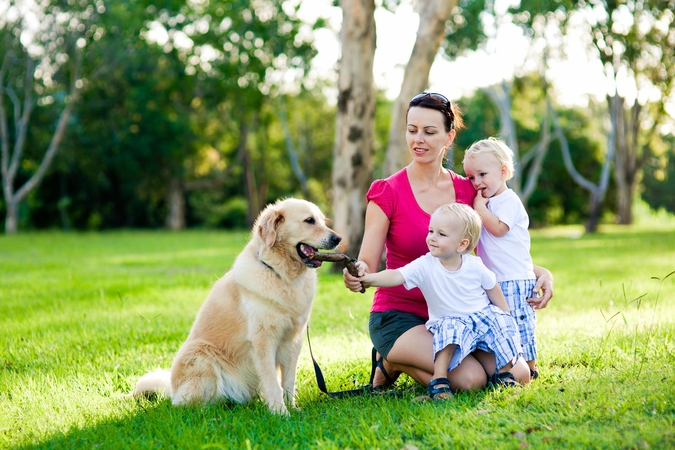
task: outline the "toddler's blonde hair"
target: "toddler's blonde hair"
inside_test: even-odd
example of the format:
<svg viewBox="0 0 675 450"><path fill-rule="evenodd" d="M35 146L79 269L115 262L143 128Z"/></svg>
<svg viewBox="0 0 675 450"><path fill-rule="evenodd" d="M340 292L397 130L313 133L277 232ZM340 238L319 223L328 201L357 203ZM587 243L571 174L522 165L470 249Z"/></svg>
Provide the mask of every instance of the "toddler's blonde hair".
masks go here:
<svg viewBox="0 0 675 450"><path fill-rule="evenodd" d="M500 164L506 166L506 181L512 178L514 174L514 155L512 150L501 140L490 136L489 138L478 141L471 145L465 152L463 163L468 159L480 154L492 154L499 160Z"/></svg>
<svg viewBox="0 0 675 450"><path fill-rule="evenodd" d="M480 217L477 212L467 205L458 203L453 203L444 205L438 208L433 214L434 215L459 218L463 225L463 229L461 231L462 239L469 239L469 244L461 254L467 254L474 250L478 242L482 226L482 222Z"/></svg>

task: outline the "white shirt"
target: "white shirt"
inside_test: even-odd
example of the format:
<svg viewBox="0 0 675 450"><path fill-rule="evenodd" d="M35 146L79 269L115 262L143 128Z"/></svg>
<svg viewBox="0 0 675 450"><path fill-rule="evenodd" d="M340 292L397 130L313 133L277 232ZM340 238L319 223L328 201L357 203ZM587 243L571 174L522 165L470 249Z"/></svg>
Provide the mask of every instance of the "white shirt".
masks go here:
<svg viewBox="0 0 675 450"><path fill-rule="evenodd" d="M462 255L462 265L458 271L449 271L441 263L439 259L428 253L427 254L398 269L405 281L403 286L408 290L419 286L428 304L429 321L427 325L433 321L447 316L466 317L488 306L490 302L485 291L494 288L496 284L495 276L482 262L478 257L471 255Z"/></svg>
<svg viewBox="0 0 675 450"><path fill-rule="evenodd" d="M488 210L498 217L500 221L509 226L509 230L503 237L497 237L493 235L483 226L476 250L477 254L488 268L495 273L498 282L502 281L532 279L536 277L533 270L533 264L530 252L529 217L520 199L513 190L508 189L502 193L489 199L487 206Z"/></svg>

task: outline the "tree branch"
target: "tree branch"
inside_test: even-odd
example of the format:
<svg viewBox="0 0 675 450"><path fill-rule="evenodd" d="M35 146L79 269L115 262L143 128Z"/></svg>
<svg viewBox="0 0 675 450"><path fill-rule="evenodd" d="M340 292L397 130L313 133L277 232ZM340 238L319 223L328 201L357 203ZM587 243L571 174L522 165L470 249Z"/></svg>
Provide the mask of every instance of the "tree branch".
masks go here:
<svg viewBox="0 0 675 450"><path fill-rule="evenodd" d="M279 94L279 107L277 111L277 115L280 121L284 135L287 150L292 169L297 178L300 183L302 192L306 195L308 191L307 184L307 179L303 171L298 162L298 153L292 138L292 136L287 117L287 109L285 103L283 94Z"/></svg>
<svg viewBox="0 0 675 450"><path fill-rule="evenodd" d="M9 160L9 136L7 124L7 117L4 102L4 94L6 93L6 89L3 85L5 76L7 69L7 63L9 51L4 56L2 66L0 66L0 141L1 163L1 167L3 183L3 188L7 180Z"/></svg>
<svg viewBox="0 0 675 450"><path fill-rule="evenodd" d="M544 159L548 151L549 145L551 140L550 135L550 128L549 119L551 110L553 109L547 96L546 103L546 111L543 118L541 129L541 136L539 141L535 147L536 151L536 155L528 173L527 179L524 187L522 189L521 198L525 204L535 189Z"/></svg>
<svg viewBox="0 0 675 450"><path fill-rule="evenodd" d="M570 154L569 145L565 135L559 123L557 114L554 110L551 117L553 117L554 133L560 143L564 164L568 172L577 184L592 192L597 188L597 186L585 178L576 170Z"/></svg>
<svg viewBox="0 0 675 450"><path fill-rule="evenodd" d="M47 151L44 156L38 169L33 175L15 194L15 198L17 202L21 201L28 193L40 183L51 163L65 134L68 122L74 106L79 99L80 89L77 82L81 82L82 56L82 52L76 52L76 60L74 69L71 76L70 99L59 116L57 126Z"/></svg>
<svg viewBox="0 0 675 450"><path fill-rule="evenodd" d="M16 100L12 98L14 103L15 111L14 115L15 119L15 126L16 136L8 174L12 181L15 177L23 154L30 117L35 104L32 91L33 87L34 73L36 66L29 56L27 57L26 68L27 73L25 79L23 109L21 113L21 103L17 96ZM17 95L12 91L15 96Z"/></svg>

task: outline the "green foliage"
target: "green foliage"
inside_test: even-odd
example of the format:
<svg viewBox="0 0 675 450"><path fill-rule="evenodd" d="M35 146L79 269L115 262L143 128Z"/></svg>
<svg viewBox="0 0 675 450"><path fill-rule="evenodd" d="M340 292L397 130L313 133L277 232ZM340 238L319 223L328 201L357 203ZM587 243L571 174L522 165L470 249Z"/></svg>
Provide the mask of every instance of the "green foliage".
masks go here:
<svg viewBox="0 0 675 450"><path fill-rule="evenodd" d="M230 197L224 200L218 192L210 191L195 192L189 196L189 200L192 213L199 223L208 228L243 229L247 227L247 203L245 198L239 197Z"/></svg>
<svg viewBox="0 0 675 450"><path fill-rule="evenodd" d="M23 226L32 226L29 206L42 204L34 195L34 185L27 191L21 191L29 180L41 180L41 166L46 157L51 143L58 141L57 124L61 115L75 100L81 84L81 61L86 58L86 51L97 37L97 26L102 8L101 2L92 3L81 1L65 3L61 1L25 2L10 0L2 4L3 17L0 23L0 136L2 151L2 174L4 201L19 201L19 223ZM3 202L0 209L5 214L8 205ZM26 192L32 196L27 202L24 196Z"/></svg>
<svg viewBox="0 0 675 450"><path fill-rule="evenodd" d="M521 24L529 35L543 37L543 30L558 25L564 34L572 23L575 29L583 29L592 43L588 50L601 62L608 84L607 100L617 102L621 111L606 115L611 121L617 161L613 168L615 179L620 180L617 198L619 219L624 223L631 222L630 201L643 166L651 156L649 152L652 141L660 139L659 129L667 120L666 105L672 97L675 76L675 17L673 10L675 3L671 0L599 0L590 2L585 0L558 0L551 2L536 0L522 0L517 7L511 8L515 22ZM627 82L635 86L637 93L630 101L619 85ZM616 88L616 98L612 100Z"/></svg>
<svg viewBox="0 0 675 450"><path fill-rule="evenodd" d="M550 146L543 164L537 187L528 201L527 210L533 227L561 224L583 223L589 213L589 193L575 183L565 168L559 142L554 140ZM572 160L580 173L589 180L598 180L604 155L604 137L602 123L598 120L600 105L590 103L588 108L557 108L561 124L569 143ZM539 142L545 108L542 85L536 74L514 79L512 90L512 115L516 124L520 158ZM460 99L458 103L464 112L466 128L458 135L456 149L453 155L454 169L464 174L462 163L464 152L471 144L488 136L498 136L500 129L499 114L489 97L482 91L477 91L469 98ZM516 167L525 179L531 167L527 164ZM605 202L603 211L610 213L613 207L612 202ZM611 198L613 191L612 185L607 196Z"/></svg>
<svg viewBox="0 0 675 450"><path fill-rule="evenodd" d="M661 155L650 158L645 165L644 169L642 182L643 188L642 197L654 211L661 208L671 213L675 213L675 197L673 194L675 191L675 158L673 155L673 150L675 143L675 136L669 134L663 143L665 148Z"/></svg>
<svg viewBox="0 0 675 450"><path fill-rule="evenodd" d="M528 202L528 210L533 226L543 226L555 224L565 224L584 223L589 215L589 192L574 182L564 166L559 141L553 141L543 164L543 169L537 188ZM560 122L568 141L571 157L579 173L587 179L595 181L599 180L602 163L605 157L601 124L597 119L600 115L596 112L600 105L591 105L587 108L576 108L559 111ZM602 211L606 215L611 215L615 209L615 202L605 201ZM614 183L610 183L606 198L611 199L615 193Z"/></svg>
<svg viewBox="0 0 675 450"><path fill-rule="evenodd" d="M452 60L468 50L475 50L485 43L487 38L481 17L484 14L493 14L494 3L483 0L460 0L455 8L447 25L446 30L446 37L441 43L441 47L448 58Z"/></svg>
<svg viewBox="0 0 675 450"><path fill-rule="evenodd" d="M510 448L669 448L675 445L672 368L675 363L675 265L675 234L671 223L663 228L603 226L598 233L583 236L581 227L563 227L533 231L532 249L535 262L552 270L556 280L555 296L547 308L537 313L541 378L521 389L457 394L451 403L414 403L413 398L425 391L405 375L398 382L403 399L374 396L336 400L318 393L307 346L303 347L298 375L298 401L301 408L286 419L271 415L260 402L239 405L223 402L214 405L174 408L167 399L135 400L126 396L139 376L158 367L169 367L213 281L228 269L248 238L248 232L191 231L185 232L30 233L0 237L0 342L0 448L406 448L483 448L498 445ZM323 369L330 390L345 389L368 382L370 350L367 321L372 294L347 293L339 276L330 273L327 265L319 269L318 293L310 322L314 355Z"/></svg>
<svg viewBox="0 0 675 450"><path fill-rule="evenodd" d="M288 163L288 154L279 125L277 102L280 74L292 73L300 85L315 51L291 4L269 1L256 2L232 1L212 3L175 1L158 4L138 0L97 5L91 41L85 56L86 83L61 152L40 188L22 211L23 227L93 229L163 226L168 209L167 196L171 184L177 181L187 197L187 225L238 224L237 216L221 211L231 198L248 198L245 179L251 174L262 202L293 195L306 196ZM316 202L327 204L335 113L316 88L289 96L291 131L301 151L301 164L314 187L310 193L321 193ZM53 108L43 108L29 137L30 149L43 149L58 112L56 101ZM41 152L28 152L17 181L24 181L39 161ZM204 212L209 198L213 207L230 218L206 218ZM68 12L76 7L63 3ZM192 205L202 205L201 210L193 210Z"/></svg>
<svg viewBox="0 0 675 450"><path fill-rule="evenodd" d="M393 101L388 100L383 91L376 92L375 119L374 152L372 162L374 170L373 179L379 179L383 178L384 159L386 155L389 137L389 128L391 124L391 117L393 106ZM401 124L401 131L403 128L404 124Z"/></svg>

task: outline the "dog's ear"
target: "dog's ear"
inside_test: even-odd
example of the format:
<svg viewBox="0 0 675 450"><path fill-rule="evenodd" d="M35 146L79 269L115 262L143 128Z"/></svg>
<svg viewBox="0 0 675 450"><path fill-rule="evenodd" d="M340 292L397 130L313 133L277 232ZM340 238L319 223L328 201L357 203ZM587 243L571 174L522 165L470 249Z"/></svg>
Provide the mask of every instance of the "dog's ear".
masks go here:
<svg viewBox="0 0 675 450"><path fill-rule="evenodd" d="M260 216L258 220L258 233L267 248L271 248L275 243L277 236L277 227L285 220L282 212L273 208L267 208Z"/></svg>

